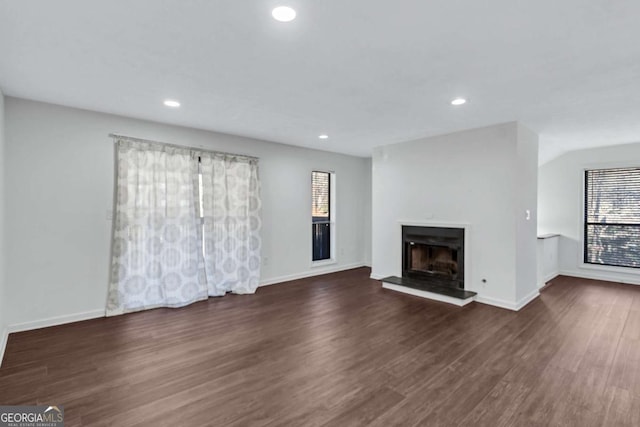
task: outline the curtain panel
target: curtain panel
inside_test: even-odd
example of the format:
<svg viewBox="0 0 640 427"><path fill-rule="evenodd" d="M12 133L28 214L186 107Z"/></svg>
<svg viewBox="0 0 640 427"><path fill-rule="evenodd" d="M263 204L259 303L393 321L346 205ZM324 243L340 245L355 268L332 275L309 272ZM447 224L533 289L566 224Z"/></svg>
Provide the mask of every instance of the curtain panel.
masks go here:
<svg viewBox="0 0 640 427"><path fill-rule="evenodd" d="M124 139L117 139L116 144L117 172L111 270L107 307L107 316L160 307L181 307L212 296L223 296L227 291L242 294L255 292L259 282L260 260L260 203L257 159L206 152L159 143Z"/></svg>
<svg viewBox="0 0 640 427"><path fill-rule="evenodd" d="M259 232L261 226L260 217L260 204L257 160L239 158L232 156L213 153L200 153L200 170L202 177L202 195L205 265L209 295L218 296L230 292L241 294L254 293L259 284L261 242Z"/></svg>

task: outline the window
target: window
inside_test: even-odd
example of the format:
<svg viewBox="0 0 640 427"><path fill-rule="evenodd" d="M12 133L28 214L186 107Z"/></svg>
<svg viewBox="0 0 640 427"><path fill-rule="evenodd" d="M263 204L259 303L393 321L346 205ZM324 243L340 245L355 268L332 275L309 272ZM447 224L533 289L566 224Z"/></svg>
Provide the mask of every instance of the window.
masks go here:
<svg viewBox="0 0 640 427"><path fill-rule="evenodd" d="M332 256L332 230L333 226L331 213L332 207L332 174L329 172L324 172L312 171L312 261L330 260Z"/></svg>
<svg viewBox="0 0 640 427"><path fill-rule="evenodd" d="M589 170L585 171L585 210L584 243L584 262L590 264L640 268L640 167L638 168L624 168Z"/></svg>

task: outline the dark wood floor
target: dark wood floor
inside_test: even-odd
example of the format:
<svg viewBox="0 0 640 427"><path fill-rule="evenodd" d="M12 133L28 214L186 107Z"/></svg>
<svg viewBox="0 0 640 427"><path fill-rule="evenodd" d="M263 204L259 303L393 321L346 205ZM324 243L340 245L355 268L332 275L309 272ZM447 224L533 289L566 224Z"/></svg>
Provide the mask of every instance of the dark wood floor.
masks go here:
<svg viewBox="0 0 640 427"><path fill-rule="evenodd" d="M339 426L360 425L389 426L438 425L535 426L539 425L598 426L640 426L640 287L560 277L536 300L517 313L476 303L460 308L381 289L380 283L368 279L368 268L349 271L262 288L253 296L226 296L179 309L164 309L84 322L11 335L0 374L0 404L64 404L67 425L172 425Z"/></svg>

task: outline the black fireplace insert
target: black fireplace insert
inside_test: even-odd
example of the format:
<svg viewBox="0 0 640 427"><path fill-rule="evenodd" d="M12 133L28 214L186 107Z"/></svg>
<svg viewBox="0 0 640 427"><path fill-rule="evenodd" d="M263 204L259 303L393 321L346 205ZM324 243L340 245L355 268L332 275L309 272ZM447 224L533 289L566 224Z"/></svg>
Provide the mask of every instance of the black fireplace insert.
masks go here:
<svg viewBox="0 0 640 427"><path fill-rule="evenodd" d="M464 228L408 226L402 226L402 238L403 252L402 261L403 265L402 276L408 278L424 280L440 286L445 286L464 290Z"/></svg>

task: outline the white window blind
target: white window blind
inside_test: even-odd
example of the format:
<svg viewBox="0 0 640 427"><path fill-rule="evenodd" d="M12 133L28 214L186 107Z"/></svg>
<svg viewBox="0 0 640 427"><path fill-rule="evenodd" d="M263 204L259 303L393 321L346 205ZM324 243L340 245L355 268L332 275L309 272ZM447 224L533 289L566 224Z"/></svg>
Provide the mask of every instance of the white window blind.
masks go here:
<svg viewBox="0 0 640 427"><path fill-rule="evenodd" d="M329 199L330 189L330 173L326 172L318 172L314 171L312 174L312 215L315 221L329 221L330 211Z"/></svg>
<svg viewBox="0 0 640 427"><path fill-rule="evenodd" d="M640 268L640 167L628 168L585 170L585 218L584 241L584 262L593 264Z"/></svg>

